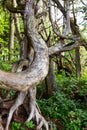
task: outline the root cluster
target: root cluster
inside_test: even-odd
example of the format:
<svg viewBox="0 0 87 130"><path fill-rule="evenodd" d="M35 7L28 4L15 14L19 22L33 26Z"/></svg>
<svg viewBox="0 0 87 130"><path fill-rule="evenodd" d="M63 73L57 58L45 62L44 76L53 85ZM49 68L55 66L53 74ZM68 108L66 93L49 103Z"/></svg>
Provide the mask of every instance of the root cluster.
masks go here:
<svg viewBox="0 0 87 130"><path fill-rule="evenodd" d="M17 112L18 107L23 104L26 96L28 95L29 101L28 99L29 103L29 107L30 111L28 118L25 122L25 123L31 121L33 119L35 120L37 125L36 130L42 130L43 128L43 127L47 130L49 130L47 121L45 119L41 114L40 110L37 103L36 102L36 86L32 86L29 90L25 92L21 92L19 93L17 98L15 102L12 107L11 107L9 112L6 126L5 130L9 130L9 126L14 112L15 112L15 109ZM19 63L19 67L16 62L15 66L14 64L12 71L14 72L15 68L18 70L16 70L17 72L22 71L23 67L24 66L28 67L28 62L21 61L24 63L21 63L21 67Z"/></svg>

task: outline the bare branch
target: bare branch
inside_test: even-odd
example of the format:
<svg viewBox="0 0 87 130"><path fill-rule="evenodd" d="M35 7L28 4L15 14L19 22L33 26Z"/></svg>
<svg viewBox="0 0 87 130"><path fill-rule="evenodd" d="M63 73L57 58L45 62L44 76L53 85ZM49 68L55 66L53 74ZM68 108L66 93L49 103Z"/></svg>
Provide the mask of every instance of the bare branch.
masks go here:
<svg viewBox="0 0 87 130"><path fill-rule="evenodd" d="M52 17L51 10L51 1L50 2L49 13L50 19L53 29L54 33L59 37L63 39L69 39L74 40L74 37L62 34L59 32L57 26L56 28L55 20L54 22ZM68 32L70 29L70 21L71 23L69 15L69 11L65 11L65 10L58 0L52 0L52 1L56 3L58 8L63 14L66 19L67 23L66 24L66 29L64 30L67 30L67 35L68 33ZM67 1L68 5L69 7L69 4Z"/></svg>
<svg viewBox="0 0 87 130"><path fill-rule="evenodd" d="M61 43L59 43L55 46L51 46L49 49L49 55L58 54L60 52L70 51L71 50L78 47L78 46L82 45L82 42L80 41L79 41L75 42L75 43L71 45L72 44L66 44L68 45L61 46Z"/></svg>
<svg viewBox="0 0 87 130"><path fill-rule="evenodd" d="M60 0L51 0L57 4L57 8L61 11L65 18L67 19L67 12L66 11L59 1ZM76 34L77 36L77 33L79 37L80 35L79 30L76 23L76 26L74 22L71 17L70 19L70 24L71 30L75 31L74 32L74 36ZM64 39L73 39L71 40L75 39L73 37L65 36ZM61 38L62 38L62 37L61 36Z"/></svg>
<svg viewBox="0 0 87 130"><path fill-rule="evenodd" d="M51 6L52 8L51 3L52 5L51 0L50 1L49 12L49 16L53 29L53 30L57 36L64 39L65 37L67 40L67 37L59 32L57 28L54 20L53 21L52 12Z"/></svg>

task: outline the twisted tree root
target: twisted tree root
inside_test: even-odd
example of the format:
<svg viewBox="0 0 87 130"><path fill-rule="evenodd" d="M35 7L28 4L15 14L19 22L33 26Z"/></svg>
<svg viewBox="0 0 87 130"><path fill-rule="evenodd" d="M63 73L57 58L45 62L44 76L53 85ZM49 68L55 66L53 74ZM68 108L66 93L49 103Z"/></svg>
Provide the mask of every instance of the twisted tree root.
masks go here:
<svg viewBox="0 0 87 130"><path fill-rule="evenodd" d="M36 86L33 87L31 87L28 91L24 92L20 92L15 102L11 108L9 112L9 113L6 126L5 130L9 130L9 126L13 115L14 111L18 109L19 106L23 104L24 100L28 93L29 95L29 107L31 112L30 113L28 118L25 122L25 123L28 122L34 118L36 121L37 125L36 130L42 130L43 125L45 129L48 130L49 130L48 123L47 122L41 114L38 104L36 102ZM20 63L18 67L16 63L14 68L14 65L12 71L14 72L15 67L17 70L17 72L22 71L23 67L24 66L28 67L28 62L24 62L23 65L22 63L20 67Z"/></svg>
<svg viewBox="0 0 87 130"><path fill-rule="evenodd" d="M9 126L14 112L20 105L22 105L24 100L27 93L28 92L20 92L15 102L11 108L10 109L8 117L6 126L5 130L9 130Z"/></svg>
<svg viewBox="0 0 87 130"><path fill-rule="evenodd" d="M29 116L25 123L30 121L30 120L34 118L36 121L37 125L36 130L42 130L43 125L45 129L48 130L49 130L48 124L44 117L42 116L40 111L39 107L36 102L36 94L35 96L36 92L36 88L35 86L32 90L32 88L29 90L30 94L30 105L31 111Z"/></svg>
<svg viewBox="0 0 87 130"><path fill-rule="evenodd" d="M38 106L36 102L36 99L34 93L35 95L34 89L36 89L36 87L33 88L32 87L29 91L30 97L30 102L29 106L31 111L29 116L25 123L28 122L34 118L36 120L37 126L36 130L41 130L43 126L45 126L43 127L47 130L49 130L47 121L46 121L42 115L41 114ZM6 128L5 130L9 130L9 125L11 121L12 117L13 114L16 109L21 105L22 105L27 94L27 92L20 92L20 93L17 98L16 101L11 108L9 112L7 123Z"/></svg>

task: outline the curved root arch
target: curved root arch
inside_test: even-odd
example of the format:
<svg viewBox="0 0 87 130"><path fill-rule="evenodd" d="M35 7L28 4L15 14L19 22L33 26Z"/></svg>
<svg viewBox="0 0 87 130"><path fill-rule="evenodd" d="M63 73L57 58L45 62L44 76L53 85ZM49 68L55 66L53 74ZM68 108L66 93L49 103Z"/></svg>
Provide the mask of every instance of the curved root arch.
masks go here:
<svg viewBox="0 0 87 130"><path fill-rule="evenodd" d="M47 130L49 130L47 121L45 119L41 114L40 110L37 103L36 102L36 86L32 86L28 91L24 92L20 92L15 102L11 108L10 109L7 121L6 129L4 130L9 130L9 126L14 112L17 108L18 109L19 106L23 104L24 100L27 95L28 94L29 94L28 99L29 97L29 105L30 113L27 120L25 121L28 122L33 119L37 120L36 121L37 126L36 128L37 130L41 130L43 126L45 126L43 127ZM14 64L12 70L12 72L18 71L17 72L23 71L23 68L26 67L26 68L29 67L29 63L28 60L24 59L26 60L21 60L21 61Z"/></svg>

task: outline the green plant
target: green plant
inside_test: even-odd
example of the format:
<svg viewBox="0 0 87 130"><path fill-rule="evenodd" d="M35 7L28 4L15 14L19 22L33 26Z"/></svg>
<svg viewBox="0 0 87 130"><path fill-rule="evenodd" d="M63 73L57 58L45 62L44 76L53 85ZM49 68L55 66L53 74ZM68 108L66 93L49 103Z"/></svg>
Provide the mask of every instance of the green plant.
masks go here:
<svg viewBox="0 0 87 130"><path fill-rule="evenodd" d="M10 98L13 99L15 97L16 93L16 91L10 91Z"/></svg>
<svg viewBox="0 0 87 130"><path fill-rule="evenodd" d="M0 60L0 69L7 71L11 71L11 67L12 67L10 63L11 62L5 62Z"/></svg>
<svg viewBox="0 0 87 130"><path fill-rule="evenodd" d="M12 122L12 130L25 130L21 124L21 123L16 122Z"/></svg>
<svg viewBox="0 0 87 130"><path fill-rule="evenodd" d="M31 121L30 121L26 123L26 126L29 128L34 128L35 126L33 122Z"/></svg>
<svg viewBox="0 0 87 130"><path fill-rule="evenodd" d="M57 130L55 123L52 130Z"/></svg>
<svg viewBox="0 0 87 130"><path fill-rule="evenodd" d="M54 93L52 97L48 99L44 99L38 100L38 103L43 114L44 115L50 120L51 119L55 120L53 121L59 120L61 121L63 126L64 126L66 130L84 130L84 128L87 128L87 109L86 101L84 99L85 94L86 96L87 88L87 79L85 78L75 79L77 78L67 78L61 75L57 80L58 84L58 91Z"/></svg>

